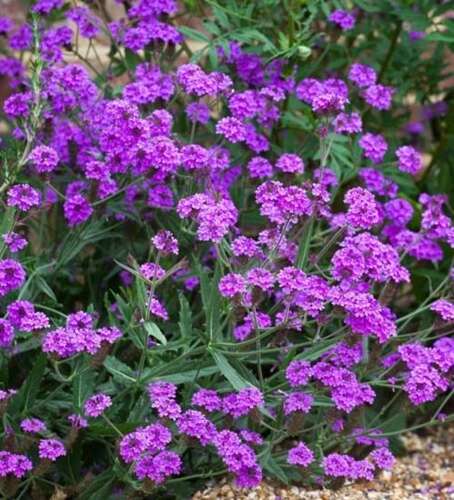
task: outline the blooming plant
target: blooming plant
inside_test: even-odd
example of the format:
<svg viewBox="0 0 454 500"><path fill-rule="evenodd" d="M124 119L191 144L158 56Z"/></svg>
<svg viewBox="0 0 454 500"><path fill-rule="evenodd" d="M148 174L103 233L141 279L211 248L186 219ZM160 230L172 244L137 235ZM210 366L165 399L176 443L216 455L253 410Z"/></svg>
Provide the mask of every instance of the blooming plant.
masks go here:
<svg viewBox="0 0 454 500"><path fill-rule="evenodd" d="M0 489L5 498L50 497L58 490L79 499L169 495L183 499L206 478L230 474L239 486L251 489L267 475L283 482L333 486L344 480L369 480L393 466L399 433L452 420L446 413L452 392L454 300L451 261L454 233L447 196L419 188L428 168L411 132L390 133L386 125L405 89L396 88L347 41L335 39L357 55L347 66L326 74L297 67L292 49L270 59L254 50L251 38L213 42L206 34L177 24L179 6L172 0L120 1L113 15L101 0L90 8L61 0L37 0L23 25L0 17L3 48L0 73L8 76L11 93L3 105L8 131L2 142L0 277L1 414ZM309 3L308 18L343 37L368 10L318 10L317 2ZM215 6L208 27L225 28L232 9ZM187 39L197 37L205 46L195 55ZM307 33L295 16L292 34ZM399 45L400 30L390 44Z"/></svg>

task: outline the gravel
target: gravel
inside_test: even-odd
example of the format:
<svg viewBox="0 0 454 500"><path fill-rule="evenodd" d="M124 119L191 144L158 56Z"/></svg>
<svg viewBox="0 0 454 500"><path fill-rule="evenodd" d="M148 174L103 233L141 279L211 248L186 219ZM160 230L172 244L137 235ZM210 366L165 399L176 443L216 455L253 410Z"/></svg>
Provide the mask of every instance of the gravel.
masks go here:
<svg viewBox="0 0 454 500"><path fill-rule="evenodd" d="M346 483L343 487L335 491L325 489L311 490L296 486L288 487L269 481L265 481L258 487L252 490L244 490L236 488L226 479L219 482L209 484L205 490L198 492L193 496L193 500L213 500L222 499L249 500L256 499L279 500L314 499L363 500L454 500L454 426L437 429L424 437L413 434L407 434L402 437L406 450L406 455L399 458L392 471L383 471L373 482L359 482L351 484Z"/></svg>

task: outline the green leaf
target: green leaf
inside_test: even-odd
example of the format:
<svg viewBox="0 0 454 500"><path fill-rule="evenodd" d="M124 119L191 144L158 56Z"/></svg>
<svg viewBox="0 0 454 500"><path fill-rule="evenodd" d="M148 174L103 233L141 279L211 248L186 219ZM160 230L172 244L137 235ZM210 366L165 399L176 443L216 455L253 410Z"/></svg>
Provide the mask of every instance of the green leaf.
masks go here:
<svg viewBox="0 0 454 500"><path fill-rule="evenodd" d="M44 278L38 275L35 279L35 284L39 290L43 292L45 294L54 302L58 302L58 300L54 292L50 286L48 284Z"/></svg>
<svg viewBox="0 0 454 500"><path fill-rule="evenodd" d="M126 385L134 384L136 383L136 379L132 370L130 367L113 356L108 356L103 363L108 372L112 374L114 380Z"/></svg>
<svg viewBox="0 0 454 500"><path fill-rule="evenodd" d="M193 382L201 378L214 375L214 374L219 373L219 368L216 366L210 366L199 369L196 369L179 373L172 374L163 376L167 382L170 382L178 385L190 382Z"/></svg>
<svg viewBox="0 0 454 500"><path fill-rule="evenodd" d="M207 43L211 42L208 36L192 28L190 28L186 26L180 26L178 29L184 36L190 39L201 42Z"/></svg>
<svg viewBox="0 0 454 500"><path fill-rule="evenodd" d="M294 359L300 359L310 361L314 361L318 359L323 354L329 350L333 347L333 345L337 343L339 339L336 339L321 341L313 347L308 348L304 350L301 354L297 355Z"/></svg>
<svg viewBox="0 0 454 500"><path fill-rule="evenodd" d="M192 336L192 312L188 301L184 295L181 292L179 295L180 308L179 317L179 325L181 334L183 338L190 339Z"/></svg>
<svg viewBox="0 0 454 500"><path fill-rule="evenodd" d="M151 336L157 340L163 345L167 345L167 339L159 328L154 322L148 321L144 323L144 327L148 335Z"/></svg>
<svg viewBox="0 0 454 500"><path fill-rule="evenodd" d="M425 39L427 41L441 42L448 43L454 43L454 33L445 32L439 33L441 32L437 33L432 33L428 35Z"/></svg>
<svg viewBox="0 0 454 500"><path fill-rule="evenodd" d="M209 349L212 356L217 366L226 379L227 379L236 390L251 386L231 365L227 359L224 355L212 349Z"/></svg>
<svg viewBox="0 0 454 500"><path fill-rule="evenodd" d="M215 17L224 30L228 30L230 26L230 24L227 16L222 9L215 5L213 5L212 8L213 13Z"/></svg>
<svg viewBox="0 0 454 500"><path fill-rule="evenodd" d="M208 277L207 272L201 268L200 264L196 263L196 268L198 271L200 282L203 306L205 312L206 322L206 330L209 337L212 340L218 336L220 328L220 315L221 305L220 296L218 288L221 272L219 263L216 264L214 275L211 281Z"/></svg>
<svg viewBox="0 0 454 500"><path fill-rule="evenodd" d="M95 375L91 370L86 369L74 377L72 386L73 402L74 408L77 410L81 410L83 405L85 401L93 392Z"/></svg>
<svg viewBox="0 0 454 500"><path fill-rule="evenodd" d="M104 472L95 476L93 479L88 482L89 486L82 492L77 496L77 500L103 500L107 499L116 478L112 471L109 469Z"/></svg>
<svg viewBox="0 0 454 500"><path fill-rule="evenodd" d="M301 236L299 242L299 246L297 260L297 267L303 269L306 265L309 254L310 246L314 225L314 218L310 217L306 222Z"/></svg>
<svg viewBox="0 0 454 500"><path fill-rule="evenodd" d="M0 235L8 234L13 229L14 225L15 213L15 209L12 207L7 207L2 213L0 225ZM6 248L3 238L0 238L0 256L2 256Z"/></svg>
<svg viewBox="0 0 454 500"><path fill-rule="evenodd" d="M47 357L42 353L37 357L29 374L11 403L9 408L12 414L21 412L25 414L32 408L40 387L41 381L45 372L47 361Z"/></svg>
<svg viewBox="0 0 454 500"><path fill-rule="evenodd" d="M289 480L281 466L277 462L272 456L269 448L262 458L261 463L263 467L269 474L285 484L289 484Z"/></svg>

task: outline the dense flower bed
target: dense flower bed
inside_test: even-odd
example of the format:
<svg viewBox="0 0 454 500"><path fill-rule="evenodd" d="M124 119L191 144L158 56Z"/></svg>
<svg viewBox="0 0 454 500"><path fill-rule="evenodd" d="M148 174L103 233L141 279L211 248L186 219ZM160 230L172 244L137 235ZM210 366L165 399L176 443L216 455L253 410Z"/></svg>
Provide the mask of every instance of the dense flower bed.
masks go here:
<svg viewBox="0 0 454 500"><path fill-rule="evenodd" d="M241 487L255 487L265 474L283 481L335 485L338 479L368 480L394 464L395 437L404 430L446 421L454 360L451 250L454 246L454 231L446 195L424 193L411 198L425 165L411 133L391 134L368 119L390 112L397 89L383 82L383 75L359 58L336 73L301 75L290 58L261 59L247 43L228 42L215 46L216 69L207 62L195 63L182 33L170 20L179 10L174 0L118 2L123 17L113 20L97 1L91 10L59 0L37 0L26 23L18 27L7 17L0 18L5 54L0 60L0 74L8 76L13 91L2 107L11 127L3 142L0 298L2 449L0 453L0 487L5 496L50 495L58 487L79 498L108 498L112 491L124 497L136 491L157 495L163 491L183 499L197 480L230 473ZM335 10L321 20L338 35L355 27L357 13ZM97 37L110 41L109 60L101 60L96 50ZM81 62L67 62L70 53Z"/></svg>

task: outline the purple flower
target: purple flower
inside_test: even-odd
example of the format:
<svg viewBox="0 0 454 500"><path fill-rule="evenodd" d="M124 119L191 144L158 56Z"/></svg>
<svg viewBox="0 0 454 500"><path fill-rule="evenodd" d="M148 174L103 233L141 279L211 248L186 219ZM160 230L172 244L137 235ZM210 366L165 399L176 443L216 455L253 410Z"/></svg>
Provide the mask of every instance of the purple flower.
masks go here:
<svg viewBox="0 0 454 500"><path fill-rule="evenodd" d="M354 112L349 114L347 113L339 113L336 117L333 122L336 133L344 133L349 134L360 133L362 130L362 121L361 117L358 113Z"/></svg>
<svg viewBox="0 0 454 500"><path fill-rule="evenodd" d="M312 406L314 399L312 395L300 392L290 393L285 399L284 404L284 414L289 415L292 413L297 412L308 413Z"/></svg>
<svg viewBox="0 0 454 500"><path fill-rule="evenodd" d="M3 240L8 247L11 252L14 253L19 251L23 249L27 246L28 242L26 239L19 234L14 232L10 232L2 236Z"/></svg>
<svg viewBox="0 0 454 500"><path fill-rule="evenodd" d="M408 34L411 42L415 42L420 40L424 38L426 35L427 34L423 31L410 31Z"/></svg>
<svg viewBox="0 0 454 500"><path fill-rule="evenodd" d="M283 224L288 221L292 221L296 222L298 218L312 213L312 204L305 189L299 186L284 186L280 181L267 181L258 187L255 194L257 203L260 205L260 213L271 221L279 224Z"/></svg>
<svg viewBox="0 0 454 500"><path fill-rule="evenodd" d="M246 127L242 121L234 117L226 117L219 120L216 126L216 133L224 136L228 141L232 143L236 143L241 142L246 140Z"/></svg>
<svg viewBox="0 0 454 500"><path fill-rule="evenodd" d="M49 327L49 320L45 314L41 312L36 312L34 306L31 302L22 300L11 302L7 308L8 321L9 320L13 326L19 330L30 332L36 330L40 330Z"/></svg>
<svg viewBox="0 0 454 500"><path fill-rule="evenodd" d="M191 401L193 405L201 407L209 412L219 411L222 406L222 401L220 397L215 390L209 389L199 389L192 397Z"/></svg>
<svg viewBox="0 0 454 500"><path fill-rule="evenodd" d="M252 268L247 275L247 280L249 284L259 288L264 291L268 291L272 289L274 285L275 279L272 273L266 269L260 268Z"/></svg>
<svg viewBox="0 0 454 500"><path fill-rule="evenodd" d="M398 159L398 167L400 171L406 172L410 174L415 175L421 170L422 166L422 159L420 153L416 149L411 146L402 146L396 150L396 155Z"/></svg>
<svg viewBox="0 0 454 500"><path fill-rule="evenodd" d="M304 171L304 164L300 157L294 154L288 154L288 153L280 156L276 164L276 168L281 171L287 173L298 173L302 174Z"/></svg>
<svg viewBox="0 0 454 500"><path fill-rule="evenodd" d="M211 155L209 151L203 147L199 145L195 144L190 144L182 147L181 151L182 163L183 168L188 171L203 170L207 168L210 162Z"/></svg>
<svg viewBox="0 0 454 500"><path fill-rule="evenodd" d="M83 417L79 415L75 414L68 415L68 419L72 426L73 427L77 429L80 429L88 427L88 421Z"/></svg>
<svg viewBox="0 0 454 500"><path fill-rule="evenodd" d="M182 467L182 461L179 455L171 451L162 451L156 455L146 455L138 459L135 466L135 473L140 480L147 478L159 485L163 483L169 476L180 474Z"/></svg>
<svg viewBox="0 0 454 500"><path fill-rule="evenodd" d="M440 299L431 304L430 309L435 312L439 314L443 320L448 321L454 321L454 304L444 299Z"/></svg>
<svg viewBox="0 0 454 500"><path fill-rule="evenodd" d="M270 177L272 176L273 170L272 164L265 158L258 156L254 157L248 162L247 167L249 174L252 179Z"/></svg>
<svg viewBox="0 0 454 500"><path fill-rule="evenodd" d="M73 227L83 223L89 219L93 212L93 209L88 200L83 196L78 193L66 198L64 205L64 214L69 226Z"/></svg>
<svg viewBox="0 0 454 500"><path fill-rule="evenodd" d="M0 317L0 348L8 348L12 343L14 339L14 329L10 322Z"/></svg>
<svg viewBox="0 0 454 500"><path fill-rule="evenodd" d="M25 93L16 93L7 98L4 104L3 108L5 112L9 117L14 118L24 118L28 116L30 109L30 105L32 101L32 95L29 91ZM25 41L25 35L24 38Z"/></svg>
<svg viewBox="0 0 454 500"><path fill-rule="evenodd" d="M256 241L250 238L243 236L238 236L232 243L231 247L233 254L237 257L245 256L251 258L257 255L259 251L258 245L257 245Z"/></svg>
<svg viewBox="0 0 454 500"><path fill-rule="evenodd" d="M306 277L305 273L300 269L292 266L288 266L280 270L277 277L278 283L281 288L285 294L290 294L302 291L305 283Z"/></svg>
<svg viewBox="0 0 454 500"><path fill-rule="evenodd" d="M86 415L92 417L97 417L103 414L105 410L111 406L112 402L111 398L108 395L101 393L92 396L85 402L84 406L84 410Z"/></svg>
<svg viewBox="0 0 454 500"><path fill-rule="evenodd" d="M362 95L365 101L371 106L377 109L382 110L387 110L391 107L392 101L392 97L394 93L394 88L386 86L379 84L368 86L363 92Z"/></svg>
<svg viewBox="0 0 454 500"><path fill-rule="evenodd" d="M237 341L244 341L256 328L261 329L269 328L272 324L270 316L264 313L260 312L252 312L245 316L243 324L238 325L234 328L233 335Z"/></svg>
<svg viewBox="0 0 454 500"><path fill-rule="evenodd" d="M365 65L356 63L351 66L349 70L348 77L355 85L361 88L368 87L375 84L377 79L377 75L375 71L372 67Z"/></svg>
<svg viewBox="0 0 454 500"><path fill-rule="evenodd" d="M35 4L32 9L33 12L43 15L45 15L49 14L52 10L60 8L63 4L65 0L38 0Z"/></svg>
<svg viewBox="0 0 454 500"><path fill-rule="evenodd" d="M169 320L169 316L167 311L163 304L155 297L152 297L149 303L149 309L152 314L157 317L165 321Z"/></svg>
<svg viewBox="0 0 454 500"><path fill-rule="evenodd" d="M375 199L374 195L365 189L358 187L348 190L344 197L344 201L348 206L346 217L347 222L355 229L370 229L381 221L381 215L379 210L379 206Z"/></svg>
<svg viewBox="0 0 454 500"><path fill-rule="evenodd" d="M194 122L198 122L204 124L208 123L210 116L210 108L206 104L202 103L190 103L186 108L186 113L190 121Z"/></svg>
<svg viewBox="0 0 454 500"><path fill-rule="evenodd" d="M239 418L248 414L254 409L263 405L263 396L259 389L253 387L250 387L239 390L237 394L233 393L224 397L222 402L223 406L223 412L232 416L235 418Z"/></svg>
<svg viewBox="0 0 454 500"><path fill-rule="evenodd" d="M173 384L163 381L157 381L159 382L154 382L148 385L148 394L151 402L151 406L155 409L161 418L168 418L176 421L181 414L181 409L176 400L176 395L177 387Z"/></svg>
<svg viewBox="0 0 454 500"><path fill-rule="evenodd" d="M67 17L76 23L79 29L81 36L85 37L90 39L96 37L100 30L101 23L100 19L94 16L88 8L84 7L74 7L67 12Z"/></svg>
<svg viewBox="0 0 454 500"><path fill-rule="evenodd" d="M35 418L28 418L21 421L20 425L21 429L25 432L32 433L38 433L42 432L46 430L46 426L44 422L42 420Z"/></svg>
<svg viewBox="0 0 454 500"><path fill-rule="evenodd" d="M25 212L29 211L33 207L39 206L41 202L41 197L39 192L27 184L17 184L9 189L7 195L7 206L15 207Z"/></svg>
<svg viewBox="0 0 454 500"><path fill-rule="evenodd" d="M361 138L358 145L362 148L364 156L369 159L376 164L381 163L388 148L386 141L382 135L378 134L366 133Z"/></svg>
<svg viewBox="0 0 454 500"><path fill-rule="evenodd" d="M339 26L344 31L350 30L354 27L356 20L354 15L350 12L343 10L339 9L332 12L328 17L329 21Z"/></svg>
<svg viewBox="0 0 454 500"><path fill-rule="evenodd" d="M220 456L227 467L227 469L235 475L236 482L238 486L251 488L256 486L261 482L262 476L262 472L257 462L257 458L252 448L247 445L241 443L239 436L234 432L226 430L218 432L214 440L214 444Z"/></svg>
<svg viewBox="0 0 454 500"><path fill-rule="evenodd" d="M312 376L313 372L310 364L308 361L300 360L291 361L286 370L285 375L288 382L291 387L297 387L301 385L306 385Z"/></svg>
<svg viewBox="0 0 454 500"><path fill-rule="evenodd" d="M139 269L142 276L148 280L153 281L159 280L163 279L166 273L162 267L157 264L150 262L141 265Z"/></svg>
<svg viewBox="0 0 454 500"><path fill-rule="evenodd" d="M172 441L172 435L169 429L160 423L155 423L144 427L137 428L135 431L124 436L121 441L119 447L120 455L127 464L137 460L146 453L156 453L164 450L166 446Z"/></svg>
<svg viewBox="0 0 454 500"><path fill-rule="evenodd" d="M303 442L299 442L297 445L289 450L287 460L289 464L303 467L307 467L310 463L314 461L314 454Z"/></svg>
<svg viewBox="0 0 454 500"><path fill-rule="evenodd" d="M332 453L323 458L323 465L324 471L328 476L337 477L350 477L352 469L354 463L354 459L348 455L344 455L336 453Z"/></svg>
<svg viewBox="0 0 454 500"><path fill-rule="evenodd" d="M35 168L38 173L45 173L52 172L56 167L59 161L58 153L52 148L44 145L41 145L34 148L30 154L29 159L34 165Z"/></svg>
<svg viewBox="0 0 454 500"><path fill-rule="evenodd" d="M216 434L216 426L206 418L201 412L193 410L189 410L184 412L178 417L177 426L180 432L194 438L198 439L203 446L209 444L214 438Z"/></svg>
<svg viewBox="0 0 454 500"><path fill-rule="evenodd" d="M413 208L410 202L402 198L396 198L385 203L384 207L386 215L390 222L397 226L401 227L405 227L409 223L413 216Z"/></svg>
<svg viewBox="0 0 454 500"><path fill-rule="evenodd" d="M256 445L260 446L259 445L263 444L263 438L257 433L253 431L247 430L249 429L245 429L240 431L240 435L242 439L246 442L250 444Z"/></svg>
<svg viewBox="0 0 454 500"><path fill-rule="evenodd" d="M21 478L28 472L32 470L33 466L32 462L24 455L19 454L11 453L7 451L0 451L0 477L5 477L8 475L12 475L17 478Z"/></svg>
<svg viewBox="0 0 454 500"><path fill-rule="evenodd" d="M392 453L388 449L384 447L380 447L371 452L369 456L372 461L381 469L392 469L395 463L395 458Z"/></svg>
<svg viewBox="0 0 454 500"><path fill-rule="evenodd" d="M232 202L228 199L214 200L212 197L205 194L197 194L190 197L181 199L178 203L177 210L178 215L182 218L195 218L199 224L197 232L198 239L202 241L212 241L218 243L228 232L230 227L236 223L238 215L238 211Z"/></svg>
<svg viewBox="0 0 454 500"><path fill-rule="evenodd" d="M42 439L39 443L39 457L42 459L46 459L52 461L54 461L61 457L66 455L66 450L63 443L61 441L54 439Z"/></svg>
<svg viewBox="0 0 454 500"><path fill-rule="evenodd" d="M0 297L1 297L18 288L22 286L25 282L26 274L21 264L16 261L12 259L4 259L0 261Z"/></svg>
<svg viewBox="0 0 454 500"><path fill-rule="evenodd" d="M233 273L229 273L222 278L219 283L219 290L222 296L229 298L233 298L237 295L242 295L246 290L246 281L241 275Z"/></svg>

